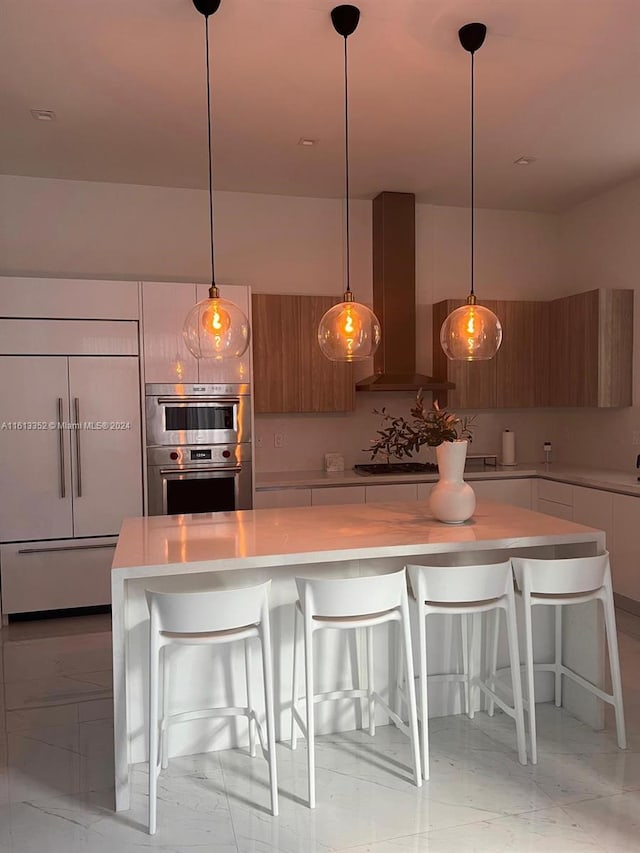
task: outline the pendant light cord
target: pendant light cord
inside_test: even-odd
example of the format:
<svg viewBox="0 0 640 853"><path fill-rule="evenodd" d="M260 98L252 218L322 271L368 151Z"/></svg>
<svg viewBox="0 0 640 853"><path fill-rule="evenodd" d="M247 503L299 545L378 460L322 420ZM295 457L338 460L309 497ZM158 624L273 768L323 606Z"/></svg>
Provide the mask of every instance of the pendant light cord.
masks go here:
<svg viewBox="0 0 640 853"><path fill-rule="evenodd" d="M474 56L475 52L471 50L471 64L470 103L471 117L470 126L471 130L470 163L471 187L471 213L470 217L471 223L471 255L470 272L471 270L470 294L474 297L474 257L475 251L474 247L475 241L475 159L474 138L475 140L474 113Z"/></svg>
<svg viewBox="0 0 640 853"><path fill-rule="evenodd" d="M350 285L350 205L349 198L350 194L349 175L349 122L348 99L348 65L347 36L344 36L344 94L345 116L345 170L346 218L346 292L351 292Z"/></svg>
<svg viewBox="0 0 640 853"><path fill-rule="evenodd" d="M211 96L210 73L209 44L209 16L205 15L206 68L207 80L207 111L208 133L208 156L209 178L209 212L211 277L211 287L215 286L214 244L213 215L213 198L212 175L212 142L211 119Z"/></svg>

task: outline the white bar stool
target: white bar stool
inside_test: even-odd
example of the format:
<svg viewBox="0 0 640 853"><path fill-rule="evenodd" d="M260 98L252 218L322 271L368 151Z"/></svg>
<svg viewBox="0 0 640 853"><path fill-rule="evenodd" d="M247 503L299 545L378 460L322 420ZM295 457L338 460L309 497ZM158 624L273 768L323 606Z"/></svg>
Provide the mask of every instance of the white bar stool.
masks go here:
<svg viewBox="0 0 640 853"><path fill-rule="evenodd" d="M534 670L550 671L555 673L555 704L560 708L562 700L562 675L566 676L614 707L615 711L618 746L622 749L626 749L626 741L620 669L609 555L606 551L600 556L565 559L544 559L512 558L513 569L523 606L525 635L525 665L532 764L537 764L537 751ZM608 694L562 663L562 607L592 600L601 600L603 607L613 694ZM553 663L533 664L532 606L546 605L555 607L555 659ZM497 643L494 637L493 650L492 675L496 674Z"/></svg>
<svg viewBox="0 0 640 853"><path fill-rule="evenodd" d="M484 693L515 721L518 756L521 764L526 764L526 745L522 694L518 667L519 661L514 589L510 562L495 564L451 567L407 565L413 593L412 610L417 620L420 691L420 714L422 733L422 765L425 780L429 778L428 699L427 679L428 673L426 631L426 617L431 614L459 615L461 619L462 645L462 673L440 674L430 677L443 681L459 681L465 685L465 709L471 719L474 714L473 705L469 700L470 687L475 687ZM500 610L505 614L510 660L516 668L513 678L513 707L509 706L480 675L471 676L469 672L469 648L473 648L475 619L471 618L471 630L467 631L467 622L474 614L495 613L495 624L498 631Z"/></svg>
<svg viewBox="0 0 640 853"><path fill-rule="evenodd" d="M262 749L269 766L272 815L278 815L278 798L273 700L273 677L268 596L270 585L270 581L256 586L230 590L189 592L158 592L147 589L146 596L150 614L149 675L149 835L156 832L158 760L160 750L162 768L168 767L167 736L169 724L196 719L226 716L245 716L248 720L250 753L252 757L256 755L255 734L257 729ZM169 686L167 656L170 646L227 644L244 640L247 707L220 707L169 714ZM262 726L253 707L250 641L256 637L261 643L266 720L266 744ZM159 675L162 651L162 716L159 720Z"/></svg>
<svg viewBox="0 0 640 853"><path fill-rule="evenodd" d="M295 608L291 748L297 748L296 723L308 741L308 772L309 808L316 806L315 783L315 728L314 705L319 702L347 698L368 700L369 734L375 735L375 706L380 703L394 723L411 738L415 783L419 788L422 783L420 768L419 745L406 575L404 570L377 576L343 579L314 579L296 578L299 598ZM316 631L329 628L341 630L365 628L367 639L367 689L347 689L318 694L314 694L314 665L313 636ZM405 653L408 686L409 727L375 691L373 673L373 627L388 623L397 623ZM299 655L298 642L298 625L302 618L305 651L306 719L302 718L298 710Z"/></svg>

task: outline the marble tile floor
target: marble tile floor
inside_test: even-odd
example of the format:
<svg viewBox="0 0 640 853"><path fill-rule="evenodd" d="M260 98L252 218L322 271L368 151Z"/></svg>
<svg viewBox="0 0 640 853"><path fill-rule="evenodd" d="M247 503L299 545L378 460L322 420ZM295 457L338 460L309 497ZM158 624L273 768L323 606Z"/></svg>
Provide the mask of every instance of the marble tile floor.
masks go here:
<svg viewBox="0 0 640 853"><path fill-rule="evenodd" d="M314 812L306 808L306 759L303 742L295 753L284 744L278 745L281 815L274 820L268 812L267 763L239 749L175 759L160 778L158 834L151 838L145 832L147 766L134 767L132 810L117 815L113 810L113 769L110 637L110 617L98 616L14 624L0 630L0 853L131 853L145 849L218 853L404 853L462 851L640 851L640 621L623 615L619 620L629 748L625 753L617 749L612 718L603 732L594 732L552 705L539 705L539 765L523 767L516 760L512 721L503 715L443 718L431 720L431 781L417 790L410 781L408 740L393 727L380 727L372 740L364 731L320 737L317 744L318 806Z"/></svg>

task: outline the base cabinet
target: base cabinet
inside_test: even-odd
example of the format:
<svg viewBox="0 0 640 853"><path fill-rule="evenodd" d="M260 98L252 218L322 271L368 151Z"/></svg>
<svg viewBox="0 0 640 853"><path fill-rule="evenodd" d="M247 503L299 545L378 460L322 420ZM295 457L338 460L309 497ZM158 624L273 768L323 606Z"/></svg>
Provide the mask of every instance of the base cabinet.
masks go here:
<svg viewBox="0 0 640 853"><path fill-rule="evenodd" d="M640 548L639 544L640 516L640 498L625 495L613 494L612 520L612 540L610 548L614 592L640 603Z"/></svg>
<svg viewBox="0 0 640 853"><path fill-rule="evenodd" d="M118 537L76 540L56 540L0 545L0 571L2 587L2 613L9 614L103 605L110 603L111 565Z"/></svg>
<svg viewBox="0 0 640 853"><path fill-rule="evenodd" d="M253 504L254 509L308 506L312 506L312 491L310 488L302 489L276 489L265 491L260 491L255 493Z"/></svg>

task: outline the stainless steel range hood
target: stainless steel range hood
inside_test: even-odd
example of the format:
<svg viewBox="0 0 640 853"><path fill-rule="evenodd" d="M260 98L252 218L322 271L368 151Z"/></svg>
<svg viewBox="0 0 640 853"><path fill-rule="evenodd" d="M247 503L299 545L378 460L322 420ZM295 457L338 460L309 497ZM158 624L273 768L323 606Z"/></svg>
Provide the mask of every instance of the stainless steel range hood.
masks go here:
<svg viewBox="0 0 640 853"><path fill-rule="evenodd" d="M455 388L453 383L435 380L431 377L416 372L415 229L415 195L407 193L382 192L373 200L373 285L374 311L382 325L382 341L374 357L374 374L356 383L356 391L445 390Z"/></svg>

